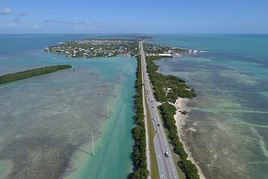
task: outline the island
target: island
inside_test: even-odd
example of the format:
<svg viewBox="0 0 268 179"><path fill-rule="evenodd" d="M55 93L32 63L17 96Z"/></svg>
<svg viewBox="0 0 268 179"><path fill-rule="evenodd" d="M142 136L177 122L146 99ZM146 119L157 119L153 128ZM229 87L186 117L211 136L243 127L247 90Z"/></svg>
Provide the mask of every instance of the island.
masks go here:
<svg viewBox="0 0 268 179"><path fill-rule="evenodd" d="M136 40L106 40L100 39L102 40L88 40L70 41L57 45L48 47L44 49L47 52L73 57L84 57L88 58L95 57L111 57L119 55L131 56L135 56L137 53L138 48Z"/></svg>
<svg viewBox="0 0 268 179"><path fill-rule="evenodd" d="M144 49L146 53L146 56L150 56L167 57L180 57L184 55L193 54L195 54L201 51L198 50L188 49L173 47L172 47L161 45L159 45L151 43L144 43Z"/></svg>
<svg viewBox="0 0 268 179"><path fill-rule="evenodd" d="M10 73L5 75L0 76L0 84L3 84L12 82L24 79L30 78L36 76L42 75L54 72L61 70L67 69L73 67L70 65L55 65L53 66L48 66L37 68L32 69L19 72L14 73Z"/></svg>
<svg viewBox="0 0 268 179"><path fill-rule="evenodd" d="M103 57L126 56L136 56L138 53L138 41L141 39L131 39L133 40L125 39L95 39L91 40L85 40L69 41L65 42L45 48L44 51L50 53L64 55L70 57L76 58L81 57L87 58L98 57ZM144 48L148 56L172 57L178 57L184 55L191 54L200 52L198 50L186 49L174 47L170 47L161 45L157 45L152 43L145 43Z"/></svg>

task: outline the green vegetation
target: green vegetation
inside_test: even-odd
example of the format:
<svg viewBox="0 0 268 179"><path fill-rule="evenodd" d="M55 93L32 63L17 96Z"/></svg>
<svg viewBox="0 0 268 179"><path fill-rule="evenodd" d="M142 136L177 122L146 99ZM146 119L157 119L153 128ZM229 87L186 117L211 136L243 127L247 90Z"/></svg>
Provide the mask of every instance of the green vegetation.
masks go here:
<svg viewBox="0 0 268 179"><path fill-rule="evenodd" d="M168 129L168 137L170 140L173 147L173 152L180 156L180 160L178 163L179 166L184 173L186 178L187 179L199 179L198 171L196 167L191 161L187 159L188 156L183 147L183 144L181 143L179 138L177 134L178 133L176 125L174 118L174 116L176 113L176 108L172 105L166 102L159 106L159 109L163 119L164 125L165 128Z"/></svg>
<svg viewBox="0 0 268 179"><path fill-rule="evenodd" d="M170 47L161 45L158 45L150 43L144 43L144 50L149 54L156 54L154 55L161 54L169 54L173 56L176 56L185 54L189 53L189 50L187 49L178 48L174 47Z"/></svg>
<svg viewBox="0 0 268 179"><path fill-rule="evenodd" d="M171 75L166 76L157 72L158 67L153 61L162 58L160 57L150 56L152 57L147 57L147 70L149 73L150 78L153 85L154 90L154 94L157 100L163 103L159 107L159 109L163 120L164 126L168 131L168 137L170 140L174 153L178 155L180 158L178 162L178 165L184 174L186 179L199 179L198 171L195 165L191 161L187 159L188 155L185 151L181 142L177 134L178 134L176 123L174 116L176 113L176 108L170 103L174 103L178 97L187 98L192 98L196 96L196 94L193 89L191 89L186 85L185 81ZM186 111L182 111L182 114L186 114Z"/></svg>
<svg viewBox="0 0 268 179"><path fill-rule="evenodd" d="M152 61L160 59L162 57L150 56L150 57L146 57L147 65L147 70L149 73L150 78L153 85L154 90L154 94L157 100L161 102L167 102L175 103L178 97L185 98L189 98L196 97L196 93L195 93L194 89L190 89L187 85L184 80L180 79L175 76L169 75L166 76L157 72L157 71L159 67Z"/></svg>
<svg viewBox="0 0 268 179"><path fill-rule="evenodd" d="M73 66L67 65L56 65L54 66L48 66L32 69L20 72L12 73L1 76L0 77L0 84L2 84L12 82L19 80L30 78L36 76L42 75L54 72L65 69L71 68Z"/></svg>
<svg viewBox="0 0 268 179"><path fill-rule="evenodd" d="M136 114L134 118L135 118L136 127L132 130L133 137L135 142L133 151L132 156L133 163L134 167L134 171L130 174L129 178L132 179L145 179L149 176L149 171L147 170L146 155L146 137L144 119L143 96L142 91L143 85L142 80L141 65L141 61L140 57L137 57L137 61L138 65L136 74L137 76L135 87L136 89L135 102L135 106Z"/></svg>

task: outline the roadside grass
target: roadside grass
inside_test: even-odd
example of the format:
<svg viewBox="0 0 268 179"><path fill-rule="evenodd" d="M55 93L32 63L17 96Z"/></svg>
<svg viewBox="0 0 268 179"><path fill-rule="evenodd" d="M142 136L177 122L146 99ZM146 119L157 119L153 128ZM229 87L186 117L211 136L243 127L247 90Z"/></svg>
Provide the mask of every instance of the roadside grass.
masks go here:
<svg viewBox="0 0 268 179"><path fill-rule="evenodd" d="M147 101L145 100L147 120L149 122L147 122L149 138L149 147L150 153L151 167L150 165L151 170L151 174L152 179L160 179L159 171L158 167L157 158L155 151L154 142L154 137L155 133L153 125L151 116L148 109L149 109Z"/></svg>
<svg viewBox="0 0 268 179"><path fill-rule="evenodd" d="M180 179L186 179L184 174L177 164L179 162L180 158L178 155L173 152L172 152L174 160L176 164L176 168ZM169 145L172 147L170 143Z"/></svg>

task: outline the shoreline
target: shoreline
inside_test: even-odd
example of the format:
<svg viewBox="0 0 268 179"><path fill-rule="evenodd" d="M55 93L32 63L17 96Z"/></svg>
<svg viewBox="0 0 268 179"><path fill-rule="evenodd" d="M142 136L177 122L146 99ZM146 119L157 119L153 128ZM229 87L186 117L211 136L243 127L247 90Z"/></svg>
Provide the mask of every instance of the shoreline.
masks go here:
<svg viewBox="0 0 268 179"><path fill-rule="evenodd" d="M192 153L186 144L186 143L182 138L183 130L183 126L184 126L186 121L185 121L187 117L187 114L185 115L180 112L181 111L185 111L189 112L191 110L190 107L187 107L187 103L191 100L187 98L182 98L178 97L175 103L176 104L172 104L176 109L176 113L174 116L175 122L176 120L176 124L178 131L178 136L180 139L184 149L188 155L188 159L197 167L199 176L200 176L200 179L206 179L206 178L203 172L198 164L194 158L193 159ZM188 129L190 130L194 132L196 131L193 129Z"/></svg>

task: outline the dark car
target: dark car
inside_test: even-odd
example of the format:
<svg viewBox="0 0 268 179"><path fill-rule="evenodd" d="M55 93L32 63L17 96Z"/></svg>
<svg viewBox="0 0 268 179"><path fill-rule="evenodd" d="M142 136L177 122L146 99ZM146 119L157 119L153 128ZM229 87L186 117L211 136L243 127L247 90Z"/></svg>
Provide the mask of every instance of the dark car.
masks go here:
<svg viewBox="0 0 268 179"><path fill-rule="evenodd" d="M169 155L168 152L166 152L164 153L165 157L167 157L168 159Z"/></svg>

